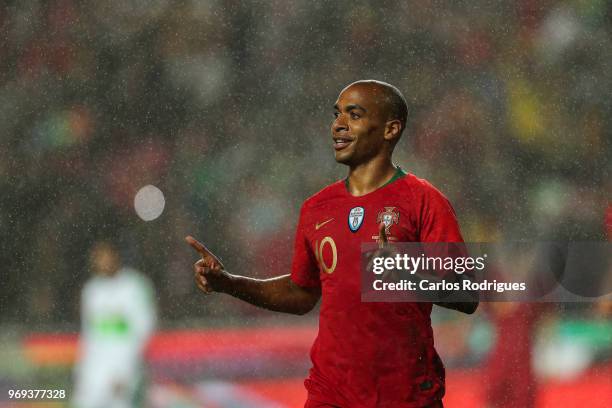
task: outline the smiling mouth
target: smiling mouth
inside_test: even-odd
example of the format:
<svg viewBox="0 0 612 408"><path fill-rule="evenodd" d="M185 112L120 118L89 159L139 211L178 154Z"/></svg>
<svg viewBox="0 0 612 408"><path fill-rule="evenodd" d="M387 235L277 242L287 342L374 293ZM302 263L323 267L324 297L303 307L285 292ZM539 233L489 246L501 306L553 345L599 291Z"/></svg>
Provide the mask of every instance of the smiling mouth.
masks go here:
<svg viewBox="0 0 612 408"><path fill-rule="evenodd" d="M352 139L344 138L333 138L333 145L335 150L337 151L341 150L345 148L353 141Z"/></svg>

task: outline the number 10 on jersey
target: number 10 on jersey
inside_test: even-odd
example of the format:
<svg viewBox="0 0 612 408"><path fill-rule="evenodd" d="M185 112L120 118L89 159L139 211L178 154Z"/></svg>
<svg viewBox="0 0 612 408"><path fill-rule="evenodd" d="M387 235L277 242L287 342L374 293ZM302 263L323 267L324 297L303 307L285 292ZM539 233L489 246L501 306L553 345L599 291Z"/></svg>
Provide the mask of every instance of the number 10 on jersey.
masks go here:
<svg viewBox="0 0 612 408"><path fill-rule="evenodd" d="M337 250L335 242L331 236L327 236L319 243L318 239L315 243L315 255L316 259L320 266L323 271L329 274L333 273L337 265ZM332 254L332 258L331 265L328 266L325 261L323 256L324 250L326 246L330 246Z"/></svg>

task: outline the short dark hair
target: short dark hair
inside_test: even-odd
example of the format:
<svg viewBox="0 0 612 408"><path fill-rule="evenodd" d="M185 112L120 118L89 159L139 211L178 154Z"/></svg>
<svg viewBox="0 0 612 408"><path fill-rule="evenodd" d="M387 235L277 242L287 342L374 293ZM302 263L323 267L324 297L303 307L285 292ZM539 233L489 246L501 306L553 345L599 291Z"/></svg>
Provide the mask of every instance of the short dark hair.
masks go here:
<svg viewBox="0 0 612 408"><path fill-rule="evenodd" d="M399 120L402 126L402 133L406 126L408 113L408 109L406 99L398 88L388 83L382 81L369 79L371 80L362 80L356 81L347 86L345 89L353 85L364 84L377 87L382 90L391 118Z"/></svg>

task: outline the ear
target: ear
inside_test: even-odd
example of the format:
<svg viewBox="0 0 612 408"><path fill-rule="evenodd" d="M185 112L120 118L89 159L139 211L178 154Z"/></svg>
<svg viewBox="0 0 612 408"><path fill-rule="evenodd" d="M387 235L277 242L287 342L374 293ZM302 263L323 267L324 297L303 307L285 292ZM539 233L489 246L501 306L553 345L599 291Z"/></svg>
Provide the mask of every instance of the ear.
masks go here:
<svg viewBox="0 0 612 408"><path fill-rule="evenodd" d="M394 143L399 139L402 129L402 125L400 120L395 119L390 121L386 122L384 136L385 140L390 141Z"/></svg>

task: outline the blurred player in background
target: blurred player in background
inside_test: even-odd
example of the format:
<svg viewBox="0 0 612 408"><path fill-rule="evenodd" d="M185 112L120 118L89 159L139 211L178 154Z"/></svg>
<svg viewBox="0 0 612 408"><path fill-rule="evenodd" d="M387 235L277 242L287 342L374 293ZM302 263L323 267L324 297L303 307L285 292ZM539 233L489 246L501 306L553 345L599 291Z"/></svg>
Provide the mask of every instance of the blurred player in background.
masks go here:
<svg viewBox="0 0 612 408"><path fill-rule="evenodd" d="M97 242L91 250L90 261L94 275L86 284L82 292L81 314L82 326L79 361L75 370L76 382L72 404L74 408L128 408L142 406L144 394L143 375L143 357L144 351L153 331L156 318L153 287L149 279L136 270L122 266L118 251L111 242Z"/></svg>
<svg viewBox="0 0 612 408"><path fill-rule="evenodd" d="M345 88L340 94L334 108L334 119L331 130L336 161L349 167L348 177L327 187L307 200L302 207L295 239L292 273L263 280L228 274L218 258L192 237L186 239L203 257L194 266L197 286L205 292L223 292L270 310L299 314L308 313L322 297L318 335L311 352L313 366L305 383L308 393L306 407L441 407L444 393L444 368L434 346L430 316L432 303L362 303L360 289L361 242L462 242L454 212L446 198L427 182L407 173L392 163L392 153L406 125L408 107L398 88L379 81L358 81ZM469 313L476 309L477 302L442 305Z"/></svg>

